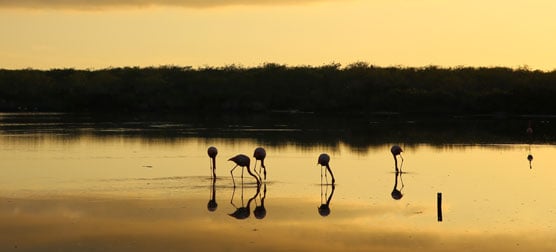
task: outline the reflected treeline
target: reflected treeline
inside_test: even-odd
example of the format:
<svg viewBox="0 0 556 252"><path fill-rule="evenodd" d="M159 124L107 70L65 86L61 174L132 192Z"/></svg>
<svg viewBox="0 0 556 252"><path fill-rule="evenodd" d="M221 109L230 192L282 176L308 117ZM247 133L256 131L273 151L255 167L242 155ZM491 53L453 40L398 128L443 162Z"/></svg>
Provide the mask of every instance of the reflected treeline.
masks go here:
<svg viewBox="0 0 556 252"><path fill-rule="evenodd" d="M483 117L418 117L407 115L381 115L353 117L325 117L314 115L302 115L275 113L250 116L214 116L176 115L156 116L148 114L139 116L102 116L78 114L0 114L0 132L7 134L51 134L65 141L78 140L82 136L93 136L99 140L112 137L135 137L147 141L165 141L170 142L192 137L205 138L209 141L236 141L240 139L255 139L262 144L273 147L292 145L312 147L316 145L327 146L333 148L341 143L352 147L355 151L369 147L395 142L407 145L424 143L434 145L496 143L524 143L537 144L556 143L556 127L552 127L552 117L536 117L532 119L525 117L507 117L503 118ZM534 129L533 135L525 132L528 120L532 121Z"/></svg>

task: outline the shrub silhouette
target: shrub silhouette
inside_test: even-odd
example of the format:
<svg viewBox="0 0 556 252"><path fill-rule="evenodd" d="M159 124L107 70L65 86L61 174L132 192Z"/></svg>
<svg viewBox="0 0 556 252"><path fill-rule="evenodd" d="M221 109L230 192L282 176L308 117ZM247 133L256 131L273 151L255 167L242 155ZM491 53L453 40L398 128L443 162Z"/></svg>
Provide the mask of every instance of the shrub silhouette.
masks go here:
<svg viewBox="0 0 556 252"><path fill-rule="evenodd" d="M112 68L97 70L56 69L43 71L30 69L14 70L0 70L0 111L116 112L187 112L242 113L277 111L300 111L320 113L363 114L382 112L445 113L469 114L476 113L518 113L535 114L552 113L552 108L556 106L556 71L547 72L497 67L487 68L441 68L433 66L421 68L401 67L377 67L364 62L357 62L342 68L339 64L316 66L288 66L271 63L249 68L236 66L193 68L189 67L167 66L142 68L136 67Z"/></svg>

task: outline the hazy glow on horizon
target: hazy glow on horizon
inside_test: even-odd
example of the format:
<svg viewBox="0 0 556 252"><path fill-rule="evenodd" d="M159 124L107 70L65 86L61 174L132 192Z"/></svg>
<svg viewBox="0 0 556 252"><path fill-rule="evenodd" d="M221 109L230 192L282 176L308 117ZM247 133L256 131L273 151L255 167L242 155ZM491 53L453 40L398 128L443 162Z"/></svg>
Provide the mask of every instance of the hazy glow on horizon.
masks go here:
<svg viewBox="0 0 556 252"><path fill-rule="evenodd" d="M553 60L556 56L556 2L549 0L535 0L524 2L493 1L387 0L363 0L341 1L334 0L274 1L230 0L226 1L174 0L77 1L61 0L44 1L32 0L12 1L0 0L0 31L3 35L0 45L0 68L100 68L126 66L182 65L187 66L220 66L232 64L254 66L269 62L291 65L321 65L335 62L345 65L359 60L382 66L396 65L411 66L437 65L442 66L495 66L518 67L526 65L533 69L554 70L556 66Z"/></svg>

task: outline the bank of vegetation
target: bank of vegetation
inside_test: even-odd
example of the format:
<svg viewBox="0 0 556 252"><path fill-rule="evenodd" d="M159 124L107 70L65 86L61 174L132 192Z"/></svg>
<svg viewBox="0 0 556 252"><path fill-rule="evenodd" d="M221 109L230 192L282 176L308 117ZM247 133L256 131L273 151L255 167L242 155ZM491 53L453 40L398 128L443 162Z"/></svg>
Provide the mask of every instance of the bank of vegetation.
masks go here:
<svg viewBox="0 0 556 252"><path fill-rule="evenodd" d="M265 64L258 67L239 67L235 66L198 68L171 66L141 68L137 67L113 68L94 70L63 69L43 70L24 69L20 70L0 70L0 111L110 112L166 112L189 113L253 113L276 112L303 112L335 114L443 113L456 114L553 114L556 107L556 71L549 72L497 67L481 68L464 67L454 68L426 67L422 68L400 67L378 67L363 63L356 63L345 67L335 64L319 66L287 66L275 64Z"/></svg>

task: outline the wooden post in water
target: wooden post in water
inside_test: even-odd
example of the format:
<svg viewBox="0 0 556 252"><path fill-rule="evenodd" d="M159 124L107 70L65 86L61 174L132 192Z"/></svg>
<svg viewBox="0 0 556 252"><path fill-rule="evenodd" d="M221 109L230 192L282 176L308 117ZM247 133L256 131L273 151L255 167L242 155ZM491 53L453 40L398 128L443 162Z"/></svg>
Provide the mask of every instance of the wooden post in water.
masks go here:
<svg viewBox="0 0 556 252"><path fill-rule="evenodd" d="M442 214L442 206L441 208L442 202L442 194L443 193L439 192L437 194L437 214L438 222L442 222L443 219Z"/></svg>

